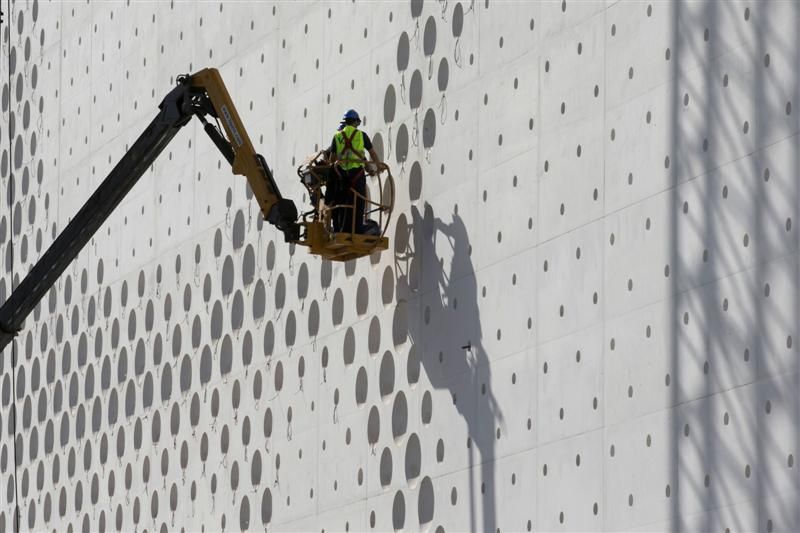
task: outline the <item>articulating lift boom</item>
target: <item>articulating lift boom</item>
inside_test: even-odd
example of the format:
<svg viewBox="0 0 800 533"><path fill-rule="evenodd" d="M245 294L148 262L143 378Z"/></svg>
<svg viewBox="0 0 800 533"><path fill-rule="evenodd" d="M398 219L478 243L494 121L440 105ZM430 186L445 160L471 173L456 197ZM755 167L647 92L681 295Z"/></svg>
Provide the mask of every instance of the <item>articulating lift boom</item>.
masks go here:
<svg viewBox="0 0 800 533"><path fill-rule="evenodd" d="M284 234L284 241L309 246L311 253L334 260L350 259L388 248L388 239L382 235L375 237L328 232L319 219L298 221L298 213L293 201L282 197L265 160L254 148L218 71L212 68L202 70L192 75L178 76L176 87L171 90L159 105L160 111L13 292L0 309L0 352L21 329L25 319L127 194L183 126L195 115L204 125L204 129L232 167L233 173L245 176L265 218ZM205 117L221 121L225 135Z"/></svg>

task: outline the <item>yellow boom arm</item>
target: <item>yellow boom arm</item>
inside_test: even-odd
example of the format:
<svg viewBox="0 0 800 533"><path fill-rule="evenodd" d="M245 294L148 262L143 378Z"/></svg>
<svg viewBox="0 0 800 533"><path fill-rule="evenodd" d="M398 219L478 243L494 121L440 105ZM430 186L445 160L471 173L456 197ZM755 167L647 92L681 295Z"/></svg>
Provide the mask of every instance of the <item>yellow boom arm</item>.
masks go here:
<svg viewBox="0 0 800 533"><path fill-rule="evenodd" d="M193 106L195 115L203 122L205 130L232 166L232 171L236 174L245 176L266 220L275 225L284 233L286 242L297 242L300 238L300 229L296 207L292 201L282 197L264 157L256 152L217 68L207 68L181 80L188 85L189 93L198 97L189 99ZM207 113L220 121L224 130L226 139L222 137L218 129L204 117Z"/></svg>

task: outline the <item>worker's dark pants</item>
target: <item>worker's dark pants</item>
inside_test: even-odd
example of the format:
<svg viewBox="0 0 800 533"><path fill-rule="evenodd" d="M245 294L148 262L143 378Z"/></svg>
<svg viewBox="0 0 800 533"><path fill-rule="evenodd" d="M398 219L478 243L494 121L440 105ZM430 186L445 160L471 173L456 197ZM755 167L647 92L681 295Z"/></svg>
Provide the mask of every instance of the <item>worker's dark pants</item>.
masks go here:
<svg viewBox="0 0 800 533"><path fill-rule="evenodd" d="M333 210L332 221L335 232L351 232L362 233L364 222L365 201L362 197L366 197L366 179L363 167L347 170L337 169L334 179L329 182L329 186L326 192L326 203L335 206L343 206ZM345 205L353 205L355 200L355 226L353 226L353 209ZM358 192L359 196L355 198L351 188ZM330 185L334 185L332 192Z"/></svg>

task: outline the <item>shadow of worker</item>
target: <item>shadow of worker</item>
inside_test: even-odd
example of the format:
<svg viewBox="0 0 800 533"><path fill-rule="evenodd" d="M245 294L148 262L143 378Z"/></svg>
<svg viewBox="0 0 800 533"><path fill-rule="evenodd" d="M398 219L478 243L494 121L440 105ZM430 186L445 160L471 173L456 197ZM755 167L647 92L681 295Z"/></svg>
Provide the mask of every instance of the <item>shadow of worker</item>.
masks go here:
<svg viewBox="0 0 800 533"><path fill-rule="evenodd" d="M460 423L452 421L450 405L454 406L466 424L467 436L466 446L456 439L444 440L449 446L447 461L455 472L469 466L469 514L471 531L495 531L497 522L494 479L495 433L504 422L491 388L491 370L486 352L483 347L477 283L471 257L471 248L466 227L456 208L449 223L435 217L431 205L425 204L423 215L416 207L411 207L411 222L400 219L395 259L398 307L406 307L404 331L394 333L408 334L413 342L409 365L418 357L431 385L437 389L447 389L453 404L437 404L433 410L436 417L433 422L457 434L461 432ZM448 268L437 254L437 248L450 257ZM479 465L480 479L475 479L475 465Z"/></svg>

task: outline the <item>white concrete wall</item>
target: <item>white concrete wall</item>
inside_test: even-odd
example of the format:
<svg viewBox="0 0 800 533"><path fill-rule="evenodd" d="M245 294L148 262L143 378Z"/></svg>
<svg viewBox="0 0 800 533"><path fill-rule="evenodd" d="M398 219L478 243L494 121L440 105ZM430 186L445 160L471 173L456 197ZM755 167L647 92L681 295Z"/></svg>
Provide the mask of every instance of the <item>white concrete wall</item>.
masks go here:
<svg viewBox="0 0 800 533"><path fill-rule="evenodd" d="M196 123L181 132L38 308L15 343L16 371L8 348L0 361L0 530L12 530L17 502L22 530L87 531L353 530L520 531L639 530L797 531L800 527L798 344L799 73L798 4L760 1L715 3L442 1L309 3L19 0L4 3L0 220L0 303L150 120L177 75L213 65L221 70L254 141L270 162L285 196L305 201L293 169L305 155L328 142L343 110L354 106L397 176L398 192L390 252L346 264L329 264L283 244Z"/></svg>

